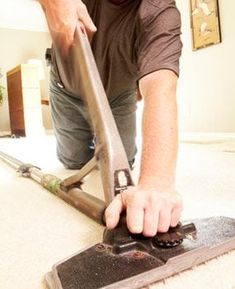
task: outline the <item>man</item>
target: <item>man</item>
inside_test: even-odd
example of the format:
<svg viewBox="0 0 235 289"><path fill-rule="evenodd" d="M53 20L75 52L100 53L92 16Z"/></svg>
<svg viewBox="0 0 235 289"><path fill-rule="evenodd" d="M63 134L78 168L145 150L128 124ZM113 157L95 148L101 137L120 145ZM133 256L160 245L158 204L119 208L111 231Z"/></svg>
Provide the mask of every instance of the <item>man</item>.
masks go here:
<svg viewBox="0 0 235 289"><path fill-rule="evenodd" d="M135 142L135 126L136 92L144 99L143 123L142 127L143 139L140 176L137 186L129 188L114 199L108 207L105 212L107 228L113 228L117 225L121 211L126 210L128 228L133 233L142 233L146 236L154 236L157 232L166 232L170 226L176 226L180 218L182 207L181 199L175 191L175 169L177 154L177 122L176 89L179 67L179 59L181 52L180 29L180 16L173 0L83 0L39 0L44 10L53 40L61 39L61 49L66 53L73 41L73 37L78 19L83 24L91 41L92 48L106 93L130 163L134 160L136 151ZM91 158L94 152L92 147L93 139L89 124L89 117L80 96L73 95L64 89L54 67L51 79L51 97L52 113L57 141L58 158L69 168L79 168Z"/></svg>

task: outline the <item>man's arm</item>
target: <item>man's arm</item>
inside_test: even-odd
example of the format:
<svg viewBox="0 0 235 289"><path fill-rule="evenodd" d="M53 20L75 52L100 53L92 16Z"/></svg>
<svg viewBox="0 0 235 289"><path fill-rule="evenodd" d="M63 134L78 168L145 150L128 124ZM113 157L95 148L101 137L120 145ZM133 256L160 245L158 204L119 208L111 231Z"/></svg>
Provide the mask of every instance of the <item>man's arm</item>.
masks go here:
<svg viewBox="0 0 235 289"><path fill-rule="evenodd" d="M96 30L96 28L91 19L89 15L86 7L84 3L80 0L38 0L42 7L45 13L49 29L53 40L57 42L60 45L64 52L67 52L68 48L73 42L74 34L77 24L78 20L83 24L85 28L90 39Z"/></svg>
<svg viewBox="0 0 235 289"><path fill-rule="evenodd" d="M176 226L180 218L182 207L182 203L180 197L175 191L175 170L177 154L177 118L176 91L177 77L171 70L160 70L143 77L139 82L139 86L141 94L144 100L143 125L143 141L141 167L139 181L137 187L131 187L115 198L106 211L106 221L109 228L115 227L119 220L119 215L122 210L126 209L127 219L127 226L132 233L142 233L147 236L154 236L157 231L166 232L170 226Z"/></svg>

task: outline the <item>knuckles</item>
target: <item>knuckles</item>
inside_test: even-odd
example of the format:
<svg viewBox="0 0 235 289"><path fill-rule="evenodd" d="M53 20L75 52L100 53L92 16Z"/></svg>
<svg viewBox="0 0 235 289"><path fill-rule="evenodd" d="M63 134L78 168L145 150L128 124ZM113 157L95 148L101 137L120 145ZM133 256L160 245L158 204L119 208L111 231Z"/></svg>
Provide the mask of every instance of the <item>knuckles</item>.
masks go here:
<svg viewBox="0 0 235 289"><path fill-rule="evenodd" d="M154 190L141 190L137 187L130 187L119 195L116 196L113 201L108 207L105 212L105 217L111 219L118 214L114 212L117 208L117 202L122 202L123 209L127 209L127 215L131 214L129 217L127 216L127 225L130 232L136 234L143 233L145 236L150 237L156 235L157 231L163 233L167 232L170 226L178 224L180 215L177 220L172 218L174 214L172 214L174 210L182 211L182 200L180 196L176 193L160 193ZM157 224L154 224L150 221L144 223L145 214L147 211L151 214L159 215L159 219ZM140 211L144 211L143 218L142 220L130 220L130 216L133 218L133 216L138 216Z"/></svg>

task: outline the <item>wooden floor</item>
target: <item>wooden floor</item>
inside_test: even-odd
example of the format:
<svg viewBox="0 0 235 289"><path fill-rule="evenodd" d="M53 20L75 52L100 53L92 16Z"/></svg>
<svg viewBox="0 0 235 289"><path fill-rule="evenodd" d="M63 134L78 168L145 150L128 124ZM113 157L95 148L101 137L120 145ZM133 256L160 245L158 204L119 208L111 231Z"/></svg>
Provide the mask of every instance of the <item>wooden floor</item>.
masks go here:
<svg viewBox="0 0 235 289"><path fill-rule="evenodd" d="M53 264L101 240L103 228L48 192L32 181L21 177L9 166L0 161L0 234L0 288L9 289L44 289L43 280L44 274L50 270ZM213 142L193 142L181 143L180 148L177 176L177 189L182 194L184 201L184 208L183 219L187 219L222 215L235 218L235 140L221 140ZM235 250L212 261L153 285L149 288L160 289L180 289L185 288L196 289L235 289ZM44 171L52 173L62 178L69 176L75 171L65 170L57 160L55 154L55 141L53 135L39 139L0 139L0 150L11 154L25 162L30 162L41 167ZM94 171L91 175L86 178L86 189L91 192L95 192L102 196L101 186L98 171Z"/></svg>

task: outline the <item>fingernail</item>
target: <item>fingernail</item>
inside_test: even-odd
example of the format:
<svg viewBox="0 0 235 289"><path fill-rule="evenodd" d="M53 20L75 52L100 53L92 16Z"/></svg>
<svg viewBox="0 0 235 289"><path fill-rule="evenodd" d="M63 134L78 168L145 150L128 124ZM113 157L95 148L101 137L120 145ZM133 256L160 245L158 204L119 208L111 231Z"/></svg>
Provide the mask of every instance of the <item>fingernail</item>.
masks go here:
<svg viewBox="0 0 235 289"><path fill-rule="evenodd" d="M142 228L135 226L137 227L131 227L133 228L129 229L133 234L140 234L142 232Z"/></svg>
<svg viewBox="0 0 235 289"><path fill-rule="evenodd" d="M113 223L111 219L110 221L110 217L106 217L106 226L108 229L112 229L113 227Z"/></svg>

